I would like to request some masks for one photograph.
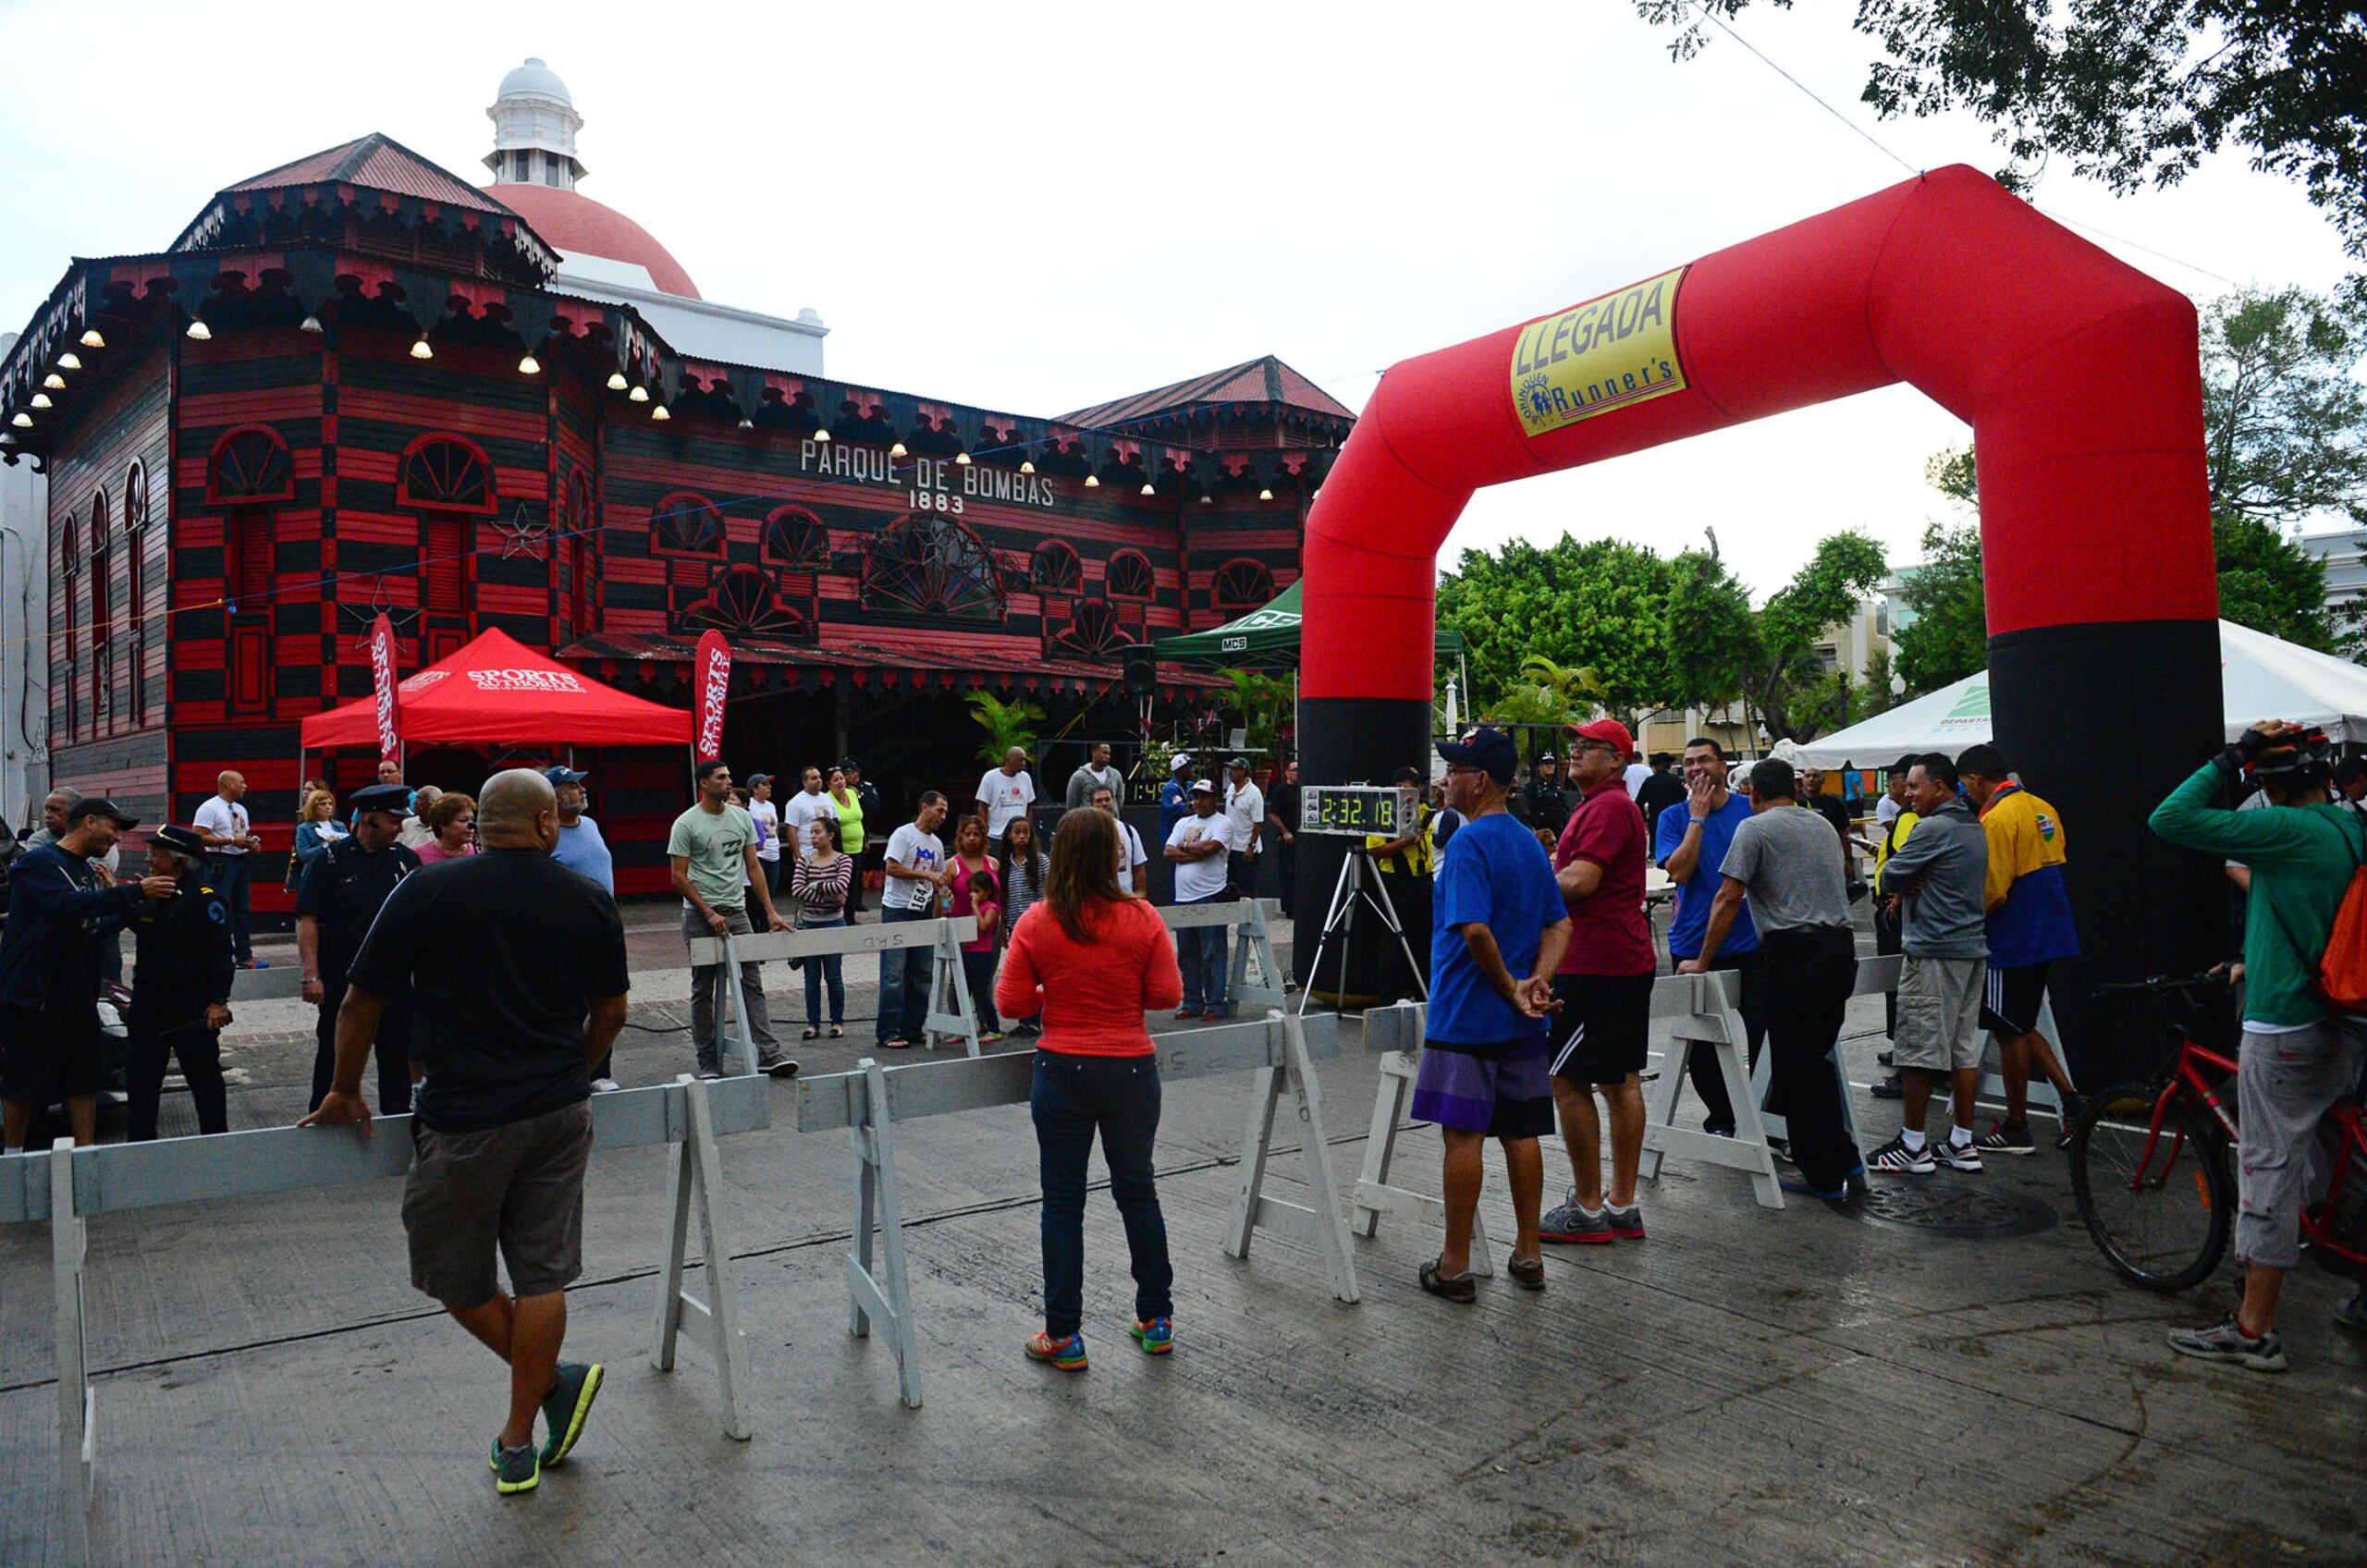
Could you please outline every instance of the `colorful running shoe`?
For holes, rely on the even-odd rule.
[[[1040,1329],[1025,1341],[1024,1350],[1029,1358],[1049,1364],[1064,1371],[1082,1371],[1087,1368],[1087,1353],[1080,1333],[1076,1333],[1056,1340]]]
[[[515,1448],[503,1447],[497,1435],[492,1443],[489,1463],[497,1479],[497,1490],[499,1495],[510,1495],[533,1489],[538,1485],[540,1467],[537,1451],[531,1441]]]
[[[541,1404],[548,1434],[539,1463],[547,1468],[562,1462],[579,1440],[605,1378],[605,1366],[561,1361],[557,1366],[554,1385]]]
[[[1146,1354],[1169,1354],[1173,1347],[1173,1331],[1171,1318],[1165,1315],[1147,1319],[1137,1319],[1130,1331]]]

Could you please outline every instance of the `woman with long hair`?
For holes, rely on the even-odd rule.
[[[1041,899],[1049,871],[1049,859],[1039,845],[1036,823],[1024,813],[1012,818],[1001,839],[998,859],[1004,896],[1004,913],[1001,924],[1006,934],[1016,929],[1017,922]],[[1039,1019],[1031,1015],[1016,1022],[1009,1033],[1030,1036],[1040,1033]]]
[[[791,892],[798,903],[797,929],[805,930],[844,926],[847,923],[845,907],[854,866],[853,858],[840,851],[839,822],[827,815],[815,816],[806,827],[810,853],[791,853]],[[803,960],[806,1024],[802,1038],[811,1041],[819,1035],[822,991],[827,982],[830,1010],[829,1038],[843,1038],[845,1001],[841,955],[833,953]]]
[[[988,834],[984,817],[965,816],[957,827],[951,867],[951,917],[976,916],[978,934],[962,944],[963,965],[975,1016],[980,1044],[1000,1041],[1001,1035],[994,998],[997,950],[1000,933],[1001,901],[1000,879],[987,852]]]
[[[1041,1016],[1044,1029],[1035,1060],[1031,1109],[1039,1145],[1045,1326],[1024,1347],[1030,1357],[1073,1372],[1088,1365],[1082,1335],[1083,1219],[1089,1157],[1098,1133],[1128,1243],[1136,1291],[1133,1337],[1147,1354],[1172,1349],[1172,1271],[1152,1170],[1160,1104],[1156,1048],[1145,1022],[1147,1012],[1178,1006],[1183,987],[1173,943],[1155,909],[1120,888],[1114,869],[1118,848],[1116,818],[1090,808],[1064,814],[1056,832],[1044,896],[1014,927],[997,984],[996,1004],[1008,1014]]]
[[[298,815],[287,886],[292,888],[300,881],[305,868],[333,843],[348,836],[346,827],[335,821],[336,799],[333,791],[316,785],[304,793]]]
[[[458,791],[446,791],[426,807],[421,821],[433,836],[415,851],[423,866],[474,854],[478,851],[473,837],[477,805],[471,795]]]

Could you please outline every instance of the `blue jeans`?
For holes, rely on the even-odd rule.
[[[1046,1333],[1057,1339],[1077,1331],[1081,1324],[1084,1256],[1083,1222],[1090,1153],[1098,1131],[1131,1254],[1137,1318],[1171,1316],[1173,1275],[1154,1178],[1153,1153],[1162,1095],[1155,1057],[1093,1057],[1038,1050],[1036,1057],[1030,1108],[1038,1140],[1042,1199],[1041,1230]]]
[[[915,1040],[920,1036],[926,1023],[934,957],[932,949],[926,946],[881,951],[878,1013],[876,1038],[881,1045],[891,1039]],[[882,909],[883,925],[935,919],[932,910]]]
[[[242,965],[251,962],[251,855],[210,855],[207,869],[215,888],[221,896],[228,913],[235,962]]]
[[[1227,988],[1228,942],[1233,928],[1224,926],[1205,926],[1179,929],[1175,934],[1183,992],[1183,1010],[1218,1016],[1230,1014]]]
[[[809,1030],[821,1028],[821,1002],[824,985],[827,980],[830,1011],[829,1023],[836,1027],[844,1023],[845,992],[842,969],[843,954],[806,958],[803,962],[806,1025]],[[811,930],[844,927],[848,923],[843,915],[828,919],[800,919],[799,930]]]
[[[994,997],[998,953],[990,949],[984,951],[963,951],[962,955],[966,985],[969,990],[979,1033],[984,1035],[1000,1033],[1001,1025]]]

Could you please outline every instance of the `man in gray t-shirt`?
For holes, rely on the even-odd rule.
[[[1856,952],[1842,865],[1829,824],[1797,804],[1797,781],[1790,763],[1768,758],[1750,769],[1754,815],[1738,827],[1719,870],[1722,877],[1697,956],[1677,965],[1679,974],[1707,974],[1747,898],[1767,962],[1768,1038],[1773,1056],[1769,1106],[1785,1115],[1791,1152],[1808,1191],[1834,1204],[1851,1201],[1864,1170],[1844,1118],[1841,1082],[1833,1053],[1855,980]]]

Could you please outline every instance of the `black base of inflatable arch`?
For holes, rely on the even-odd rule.
[[[1297,709],[1302,783],[1387,783],[1400,766],[1417,766],[1428,778],[1431,760],[1431,707],[1426,701],[1331,698],[1301,700]],[[1325,958],[1323,981],[1315,986],[1308,974],[1329,903],[1352,839],[1302,834],[1297,840],[1297,892],[1292,963],[1294,979],[1326,998],[1338,994],[1352,1005],[1397,999],[1404,960],[1383,962],[1384,944],[1394,947],[1377,920],[1367,913],[1354,925],[1345,983],[1339,980],[1337,940]]]
[[[2225,744],[2218,628],[2214,621],[2157,621],[2056,627],[2005,634],[1990,640],[1990,681],[1996,742],[2029,789],[2059,808],[2067,836],[2067,882],[2083,953],[2052,971],[2050,995],[2072,1076],[2084,1093],[2148,1072],[2164,1053],[2165,1026],[2132,998],[2093,996],[2095,984],[2198,969],[2231,955],[2230,887],[2219,861],[2174,848],[2151,833],[2146,819],[2165,794]]]

